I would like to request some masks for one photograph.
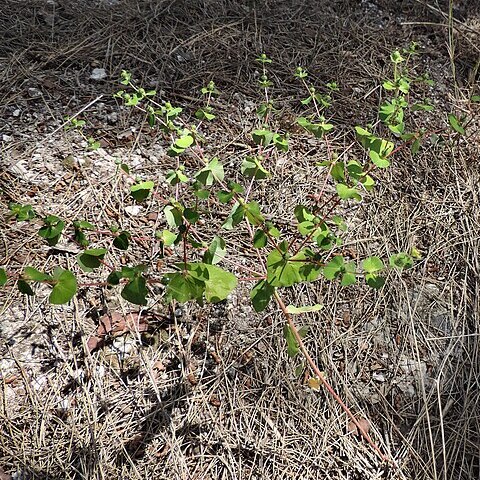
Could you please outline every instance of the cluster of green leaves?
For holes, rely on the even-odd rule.
[[[327,122],[322,112],[332,105],[332,100],[331,93],[340,90],[336,82],[330,82],[325,85],[326,92],[321,92],[312,84],[308,82],[308,71],[299,65],[295,71],[294,76],[301,81],[308,93],[307,97],[301,100],[301,104],[306,106],[313,105],[313,112],[308,117],[300,116],[297,120],[298,124],[307,131],[313,134],[316,138],[320,139],[334,128],[333,124]]]
[[[32,267],[27,266],[17,280],[17,287],[20,292],[33,297],[34,292],[31,286],[32,283],[41,283],[46,284],[52,288],[51,292],[49,296],[49,303],[57,305],[68,303],[73,297],[77,290],[77,281],[75,275],[70,271],[57,267],[51,275],[40,271]],[[0,269],[0,286],[7,284],[8,277],[4,269]]]
[[[412,111],[420,110],[427,111],[432,111],[434,108],[429,99],[425,98],[420,102],[410,105],[408,99],[411,88],[414,83],[423,83],[429,86],[433,86],[433,82],[426,74],[412,79],[409,72],[409,64],[411,57],[418,54],[418,45],[413,41],[408,48],[400,50],[396,50],[389,56],[393,65],[393,79],[383,81],[383,89],[391,96],[380,106],[379,113],[380,119],[390,130],[395,135],[405,140],[409,139],[410,135],[405,133],[405,110],[410,107]]]
[[[409,69],[410,58],[418,54],[418,44],[414,41],[408,48],[393,51],[390,57],[393,66],[393,78],[384,81],[382,85],[388,96],[379,109],[379,118],[395,136],[406,142],[410,142],[412,153],[416,153],[419,149],[428,132],[423,129],[413,132],[407,132],[405,119],[407,110],[429,112],[434,110],[434,106],[428,96],[414,103],[410,102],[411,87],[415,84],[421,84],[431,87],[435,84],[427,73],[412,78]],[[460,118],[450,112],[447,117],[449,127],[456,133],[460,135],[465,135],[466,114]],[[438,138],[436,134],[432,134],[429,139],[434,140]],[[470,100],[475,103],[475,94]]]
[[[316,165],[326,170],[336,189],[337,199],[326,202],[328,212],[325,217],[320,208],[297,204],[293,210],[297,227],[295,233],[281,229],[262,212],[262,205],[250,198],[255,182],[265,182],[272,176],[265,163],[271,156],[289,153],[288,132],[277,131],[272,120],[277,112],[271,97],[272,83],[267,68],[273,62],[264,53],[257,58],[262,68],[258,83],[265,96],[257,111],[259,125],[250,133],[252,147],[242,160],[240,172],[249,188],[238,182],[238,178],[228,179],[220,157],[205,158],[201,147],[205,140],[201,133],[202,122],[215,120],[211,100],[220,94],[212,80],[200,90],[207,102],[194,113],[198,124],[184,123],[181,109],[168,102],[157,103],[155,90],[147,91],[135,85],[129,72],[123,71],[121,81],[126,88],[115,94],[125,105],[143,111],[151,128],[158,128],[169,146],[167,152],[174,163],[165,178],[176,194],[164,203],[163,212],[168,228],[156,232],[155,238],[160,244],[166,267],[159,277],[150,275],[146,265],[119,265],[115,250],[128,250],[134,237],[131,232],[112,226],[106,233],[112,241],[90,244],[102,231],[86,220],[65,220],[53,215],[40,218],[39,234],[52,248],[56,245],[67,227],[74,231],[69,237],[82,249],[77,256],[78,267],[88,274],[108,267],[109,273],[104,285],[108,289],[119,285],[123,299],[139,305],[147,305],[152,283],[162,283],[165,301],[219,302],[225,299],[237,285],[237,277],[220,266],[227,254],[226,242],[219,234],[209,242],[203,241],[197,229],[201,218],[211,214],[212,208],[228,210],[222,228],[229,231],[247,223],[245,232],[252,232],[250,243],[264,261],[265,274],[258,274],[250,295],[255,310],[261,312],[268,306],[277,289],[322,278],[348,287],[362,277],[371,288],[381,288],[385,281],[386,266],[378,256],[368,257],[359,264],[341,253],[342,235],[347,229],[344,219],[334,213],[334,208],[340,201],[361,200],[363,193],[371,190],[375,183],[370,173],[374,168],[387,168],[390,164],[389,157],[394,150],[394,142],[380,137],[359,126],[355,129],[358,141],[368,153],[368,161],[364,163],[356,159],[342,160],[337,151]],[[307,96],[300,102],[307,111],[296,122],[319,142],[327,141],[335,126],[324,117],[332,104],[332,95],[340,89],[335,82],[329,82],[321,90],[309,83],[307,71],[300,66],[294,74],[307,91]],[[77,284],[74,273],[59,268],[50,275],[28,267],[18,277],[12,276],[22,293],[33,294],[31,283],[43,282],[52,287],[51,303],[67,303],[77,291]],[[401,66],[404,59],[399,52],[392,54],[392,61],[396,67],[393,81],[384,84],[385,90],[395,92],[390,104],[401,104],[410,89],[410,80]],[[129,166],[119,161],[119,171],[135,181],[129,186],[131,198],[138,203],[157,199],[156,185],[152,180],[131,177]],[[33,221],[37,216],[30,205],[10,204],[11,216],[18,221]],[[389,257],[389,267],[403,269],[413,266],[413,255],[401,253]],[[182,164],[181,157],[191,149],[195,149],[195,155],[203,164],[195,171]],[[321,305],[288,307],[288,313],[295,314],[318,311]],[[298,346],[287,327],[285,334],[291,356],[298,352]],[[395,113],[383,119],[398,126],[403,114]],[[0,269],[0,284],[5,284],[10,277],[4,269]],[[69,128],[83,128],[82,120],[71,119]],[[167,259],[167,249],[173,252]]]
[[[78,119],[74,117],[70,118],[69,116],[65,116],[65,121],[64,130],[67,131],[73,129],[80,133],[80,134],[87,143],[87,149],[92,151],[97,150],[100,146],[100,142],[92,137],[91,136],[87,136],[82,132],[86,124],[85,120]]]

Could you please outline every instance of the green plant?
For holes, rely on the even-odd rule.
[[[85,120],[80,120],[74,117],[71,118],[67,115],[64,120],[65,120],[64,130],[67,131],[72,130],[76,130],[87,144],[87,150],[94,151],[100,148],[100,142],[92,137],[85,135],[83,130],[86,125]]]
[[[355,126],[352,132],[362,149],[358,150],[359,158],[348,158],[331,143],[330,135],[335,129],[329,113],[339,86],[333,81],[320,88],[310,83],[308,71],[299,66],[294,74],[307,94],[301,101],[304,112],[297,120],[298,125],[318,142],[325,142],[327,157],[316,164],[324,173],[324,181],[315,197],[315,206],[300,204],[291,209],[297,225],[294,231],[270,219],[263,206],[254,199],[255,186],[270,180],[269,161],[279,155],[288,155],[290,133],[279,129],[275,121],[276,110],[272,97],[273,84],[268,69],[272,62],[264,53],[256,59],[262,68],[258,84],[264,96],[257,110],[257,126],[248,136],[249,150],[239,167],[243,185],[227,175],[219,152],[217,156],[206,156],[202,124],[215,120],[216,114],[211,100],[220,94],[212,80],[201,91],[206,103],[195,111],[193,123],[184,121],[181,116],[183,109],[166,101],[158,103],[156,91],[147,91],[133,83],[130,73],[123,71],[121,82],[125,88],[114,94],[123,104],[143,112],[150,128],[160,130],[172,165],[165,178],[172,189],[168,194],[159,192],[154,180],[135,176],[126,163],[118,162],[118,176],[130,181],[129,192],[135,203],[155,202],[161,205],[168,229],[159,230],[150,241],[159,243],[163,262],[161,270],[148,271],[147,262],[135,265],[122,265],[117,252],[133,248],[137,242],[136,232],[120,230],[113,224],[106,231],[83,219],[61,219],[53,214],[38,218],[30,205],[10,204],[11,217],[18,221],[39,222],[38,234],[51,246],[55,246],[63,235],[82,249],[77,258],[78,268],[85,272],[97,272],[104,277],[94,286],[109,288],[121,287],[121,296],[131,303],[147,306],[155,284],[163,286],[164,302],[219,302],[226,299],[238,284],[238,277],[224,266],[228,261],[228,249],[220,231],[236,229],[246,237],[257,262],[247,269],[252,286],[250,296],[254,309],[258,312],[265,310],[273,299],[285,315],[284,333],[288,355],[294,358],[301,352],[306,360],[300,367],[310,369],[314,385],[323,384],[357,425],[356,419],[333,390],[308,353],[302,340],[308,331],[296,327],[291,316],[321,310],[321,305],[294,306],[285,304],[281,296],[282,289],[321,278],[349,287],[362,278],[370,288],[383,288],[388,268],[399,269],[411,268],[419,252],[401,252],[390,256],[387,263],[377,256],[368,257],[357,263],[342,252],[342,237],[348,224],[336,211],[341,203],[347,209],[352,202],[358,202],[375,187],[374,171],[389,167],[394,154],[408,147],[416,153],[433,132],[421,130],[408,133],[408,111],[432,109],[428,101],[410,103],[411,88],[414,83],[432,83],[426,76],[410,79],[408,68],[411,57],[417,53],[417,46],[413,43],[408,49],[392,52],[393,78],[382,83],[389,97],[380,107],[379,118],[386,128],[388,138],[372,126]],[[52,288],[49,299],[52,304],[68,303],[79,288],[91,286],[78,282],[72,271],[60,268],[49,274],[28,266],[21,272],[7,272],[0,268],[0,285],[15,284],[21,293],[34,296],[33,283],[45,283]],[[455,134],[465,134],[462,123],[451,113],[447,119]],[[195,170],[183,164],[182,160],[187,154],[199,164]],[[86,122],[72,118],[66,128],[82,129]],[[213,215],[222,219],[214,233],[209,219]],[[110,238],[108,247],[99,247],[99,238]],[[357,426],[370,444],[383,456],[358,424]],[[328,184],[334,185],[334,190],[327,195]],[[96,143],[87,139],[92,148]]]

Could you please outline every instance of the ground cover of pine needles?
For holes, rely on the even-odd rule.
[[[112,346],[90,354],[85,345],[105,313],[132,310],[117,294],[87,289],[67,307],[51,307],[40,296],[29,300],[16,291],[0,291],[0,470],[24,479],[136,479],[145,478],[202,479],[320,478],[345,479],[471,479],[480,476],[479,247],[479,107],[465,101],[478,89],[478,61],[480,54],[480,12],[473,2],[459,2],[449,20],[448,2],[336,1],[215,1],[25,2],[5,0],[0,8],[0,142],[0,265],[51,267],[75,262],[67,244],[49,250],[30,227],[7,220],[8,202],[31,203],[39,212],[88,218],[105,225],[115,221],[127,228],[143,225],[147,234],[159,227],[158,211],[122,212],[129,193],[115,175],[115,159],[120,159],[161,183],[170,166],[163,150],[135,114],[119,106],[113,98],[122,69],[128,69],[141,84],[194,111],[199,104],[198,90],[213,78],[222,94],[215,102],[219,120],[209,126],[209,141],[238,169],[259,100],[257,54],[265,51],[274,62],[271,69],[280,127],[292,130],[301,96],[292,73],[299,64],[305,66],[318,83],[337,82],[340,87],[331,120],[338,128],[331,145],[346,148],[349,127],[376,121],[382,80],[389,76],[389,52],[417,40],[422,50],[418,65],[437,83],[428,93],[438,110],[418,119],[433,131],[447,121],[441,112],[458,110],[472,118],[465,137],[452,145],[428,145],[415,156],[402,152],[390,170],[376,174],[378,189],[360,205],[344,213],[351,228],[343,247],[353,259],[417,248],[423,255],[416,268],[402,275],[392,274],[380,294],[359,286],[345,288],[321,281],[297,288],[289,294],[296,304],[322,303],[325,309],[304,319],[310,328],[305,344],[341,397],[360,418],[368,419],[370,436],[399,466],[385,467],[352,427],[338,405],[324,391],[314,392],[294,372],[296,365],[286,354],[281,312],[272,307],[260,316],[250,307],[247,284],[242,284],[227,302],[207,307],[154,305],[153,329],[128,361],[119,361]],[[318,191],[321,177],[315,164],[326,152],[299,142],[289,155],[269,166],[275,177],[257,192],[271,217],[289,222],[292,207]],[[85,140],[63,129],[64,116],[73,115],[93,101],[85,113],[89,133],[101,142],[101,149],[85,154]],[[242,262],[243,239],[232,234],[226,237],[233,260]],[[156,263],[155,252],[147,244],[140,253]],[[106,69],[106,79],[90,78],[95,67]]]

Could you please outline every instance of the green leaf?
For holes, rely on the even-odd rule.
[[[135,278],[136,276],[140,276],[146,268],[144,265],[137,265],[139,266],[131,267],[123,266],[120,272],[119,271],[121,278],[126,278],[131,280]]]
[[[107,251],[107,250],[103,248],[95,249],[86,250],[80,253],[77,257],[77,262],[82,270],[86,272],[91,272],[96,268],[100,267],[101,263]]]
[[[277,249],[272,250],[267,258],[267,280],[270,285],[274,287],[287,287],[306,280],[305,275],[301,268],[305,266],[305,262],[300,261],[306,258],[302,255],[291,256],[288,252],[288,242],[284,241],[279,244]]]
[[[181,303],[184,303],[190,300],[194,300],[201,301],[205,288],[205,283],[192,276],[190,272],[178,272],[164,276],[164,279],[167,283],[166,298],[167,300],[174,299]]]
[[[272,60],[268,58],[266,54],[264,53],[262,53],[257,59],[256,57],[256,61],[260,63],[265,64],[272,63]]]
[[[79,221],[74,221],[73,224],[74,228],[79,229],[90,230],[94,230],[95,228],[95,226],[89,222],[87,221],[81,220]]]
[[[395,89],[396,87],[395,83],[391,81],[384,81],[382,85],[385,90],[390,91]]]
[[[208,198],[210,194],[210,193],[208,190],[204,189],[194,189],[194,195],[200,199],[200,200],[204,200]]]
[[[267,281],[263,280],[257,282],[251,291],[250,296],[255,311],[260,312],[264,310],[268,305],[276,289],[270,285]]]
[[[287,308],[287,312],[290,314],[300,314],[307,313],[316,312],[322,309],[324,305],[318,304],[314,304],[316,305],[308,306],[296,307],[292,305],[288,305]]]
[[[419,102],[412,105],[411,108],[412,111],[433,111],[435,107],[429,103],[423,103]]]
[[[184,217],[186,221],[190,224],[195,224],[198,220],[200,216],[199,212],[197,210],[190,208],[185,208],[183,214]]]
[[[365,175],[360,178],[360,181],[364,187],[367,192],[371,191],[375,185],[375,181],[373,179],[370,175]]]
[[[227,230],[231,230],[242,221],[245,215],[246,208],[240,203],[236,202],[233,207],[231,212],[224,223],[223,223],[222,227]]]
[[[345,271],[345,262],[343,256],[335,256],[332,260],[327,263],[324,268],[323,271],[325,278],[329,280],[333,280]]]
[[[121,73],[121,79],[122,79],[120,83],[124,85],[128,85],[130,83],[131,77],[131,73],[125,70],[122,70]]]
[[[183,213],[178,206],[168,205],[164,209],[164,213],[168,224],[171,228],[180,227],[183,223]]]
[[[356,281],[356,277],[354,273],[355,272],[347,271],[342,275],[341,285],[344,286],[348,286],[354,284]],[[346,264],[346,268],[352,268],[348,266],[351,264]]]
[[[121,272],[117,271],[113,271],[108,275],[107,280],[106,280],[109,285],[118,285],[122,277]]]
[[[329,262],[325,266],[323,272],[325,277],[329,280],[333,280],[341,277],[341,285],[346,286],[354,284],[356,281],[355,270],[355,266],[353,262],[346,263],[343,256],[336,256]]]
[[[362,263],[362,267],[365,272],[370,273],[374,273],[379,271],[383,269],[384,265],[382,261],[379,257],[373,256],[365,259]]]
[[[203,257],[203,263],[210,264],[214,265],[222,261],[226,254],[226,245],[224,239],[218,236],[215,236],[210,245],[208,249],[205,253]]]
[[[241,168],[241,173],[247,177],[252,178],[252,177],[258,180],[264,179],[270,176],[270,173],[265,169],[261,163],[262,157],[255,157],[247,156],[242,163]]]
[[[279,134],[275,134],[273,138],[273,140],[274,144],[277,149],[278,150],[282,152],[288,152],[289,147],[288,146],[288,140],[287,136],[284,136]]]
[[[193,137],[191,135],[187,134],[182,136],[175,141],[175,145],[179,148],[184,150],[192,145],[194,141]]]
[[[7,274],[5,270],[6,269],[0,268],[0,286],[2,286],[6,284],[8,279]]]
[[[122,231],[113,241],[113,245],[117,248],[121,250],[127,250],[129,246],[129,239],[131,238],[131,234],[127,231]]]
[[[330,124],[323,121],[319,123],[314,123],[304,117],[300,117],[297,119],[297,123],[306,130],[313,133],[316,138],[322,138],[325,133],[333,129],[333,124]],[[307,104],[313,99],[311,96],[307,98],[300,103]]]
[[[90,150],[94,151],[100,148],[101,144],[100,142],[95,140],[93,137],[90,137],[87,139],[88,145],[87,149]]]
[[[211,186],[215,181],[222,182],[224,178],[224,172],[223,165],[219,162],[218,158],[215,157],[201,170],[197,173],[195,177],[197,181],[201,183],[202,185]]]
[[[53,274],[53,279],[56,281],[50,294],[49,299],[50,303],[56,305],[68,303],[72,299],[75,294],[77,290],[77,282],[75,277],[73,273],[68,270],[65,270],[57,266]]]
[[[340,183],[336,185],[336,191],[340,198],[345,200],[348,199],[354,199],[358,201],[360,201],[362,197],[359,193],[356,188],[350,188],[346,185]]]
[[[400,252],[400,253],[390,256],[389,260],[390,266],[400,269],[407,269],[413,267],[414,263],[413,259],[409,254],[404,252]]]
[[[25,280],[19,279],[17,282],[17,287],[20,292],[27,295],[32,296],[34,295],[34,293],[30,286]]]
[[[350,161],[349,161],[346,168],[350,178],[357,182],[361,180],[363,177],[364,173],[362,165],[357,161],[356,160],[352,160]]]
[[[306,206],[299,204],[294,209],[294,214],[296,218],[299,223],[310,222],[314,223],[313,222],[316,217],[315,216]]]
[[[465,130],[456,116],[452,114],[448,114],[448,119],[449,123],[453,130],[462,135],[465,135]]]
[[[225,299],[234,290],[237,285],[237,278],[233,274],[214,265],[204,264],[208,272],[208,280],[205,280],[205,297],[208,303],[216,303]]]
[[[228,185],[229,191],[221,190],[217,192],[217,195],[221,203],[226,203],[230,202],[235,195],[235,193],[242,193],[244,192],[244,188],[239,184],[234,182],[229,182]]]
[[[257,229],[254,234],[253,240],[253,244],[255,248],[262,248],[266,246],[268,241],[268,237],[262,229]]]
[[[31,205],[23,205],[11,202],[9,205],[9,210],[11,211],[11,215],[14,216],[17,221],[25,221],[33,219],[36,215]]]
[[[32,281],[41,282],[43,281],[52,279],[53,278],[49,275],[39,271],[32,267],[27,266],[24,270],[22,277],[25,281]]]
[[[369,273],[365,275],[365,279],[368,286],[374,289],[380,289],[385,283],[385,278],[381,276],[379,276],[373,273]]]
[[[304,67],[298,66],[295,71],[294,76],[301,79],[304,78],[306,78],[308,76],[308,72],[303,68]]]
[[[183,173],[184,168],[185,167],[181,166],[176,170],[171,170],[167,172],[166,181],[172,186],[174,186],[180,183],[184,183],[189,181],[188,177]]]
[[[54,246],[58,241],[65,225],[64,221],[57,217],[53,215],[49,215],[43,219],[44,226],[39,229],[38,234],[43,238],[47,239],[49,245]]]
[[[142,276],[135,276],[131,281],[126,284],[121,293],[122,298],[123,298],[131,303],[138,305],[146,305],[147,303],[146,296],[148,295],[148,291],[146,287],[146,279]]]
[[[141,202],[145,200],[150,194],[154,187],[154,181],[146,181],[134,185],[130,187],[130,192],[132,196],[137,202]]]
[[[391,142],[377,137],[366,130],[359,126],[356,126],[355,129],[358,139],[362,146],[368,150],[372,150],[381,156],[384,157],[388,156],[394,149],[394,144]]]
[[[222,190],[221,190],[217,192],[217,196],[220,202],[225,204],[231,201],[234,196],[234,194],[235,193]]]
[[[390,166],[390,164],[389,160],[385,157],[381,156],[376,152],[372,150],[369,151],[369,156],[372,161],[377,167],[382,168],[386,168]]]
[[[299,346],[295,336],[293,332],[288,324],[285,324],[283,330],[283,334],[285,339],[287,343],[287,352],[288,356],[292,358],[296,356],[299,352]]]
[[[158,232],[156,233],[156,237],[166,246],[170,246],[174,244],[177,238],[177,235],[167,230],[163,230],[162,232]]]
[[[195,112],[195,117],[201,120],[203,120],[212,121],[216,116],[211,112],[213,111],[212,107],[208,106],[208,107],[201,108]]]
[[[345,167],[344,162],[338,161],[332,166],[330,173],[333,179],[337,181],[338,182],[344,182],[345,180]]]
[[[253,201],[248,203],[244,206],[245,209],[245,213],[247,218],[250,223],[257,226],[263,223],[265,220],[260,211],[260,206],[257,201]]]
[[[421,145],[420,138],[416,138],[412,144],[411,147],[411,151],[414,156],[419,150]]]
[[[396,50],[392,52],[390,56],[392,62],[396,64],[398,64],[406,60],[403,58],[400,52],[401,51]]]
[[[480,95],[473,95],[470,100],[473,102],[480,102]]]
[[[334,245],[334,243],[337,239],[334,234],[330,231],[329,227],[324,223],[322,223],[321,226],[316,229],[312,237],[320,248],[327,250],[331,249]]]
[[[269,130],[263,129],[259,130],[256,130],[252,132],[252,136],[253,140],[257,145],[261,145],[265,147],[269,146],[271,143],[274,137],[275,133]]]
[[[274,226],[272,222],[268,221],[266,223],[265,221],[265,226],[268,230],[268,232],[271,236],[275,238],[279,238],[281,234],[279,230]]]
[[[422,255],[420,251],[414,246],[413,246],[410,251],[410,255],[413,259],[417,259],[418,260],[422,258]]]
[[[363,168],[361,164],[356,160],[350,160],[347,164],[347,171],[349,176],[353,179],[359,181],[362,177],[364,173],[363,172]]]

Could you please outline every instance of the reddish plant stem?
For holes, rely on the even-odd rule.
[[[306,348],[300,335],[282,299],[276,290],[275,291],[274,296],[287,321],[288,324],[298,344],[301,351],[308,363],[310,367],[317,377],[319,381],[347,415],[357,428],[359,432],[379,457],[383,461],[388,463],[395,464],[393,460],[383,454],[379,447],[375,444],[363,427],[348,407],[325,378]]]

